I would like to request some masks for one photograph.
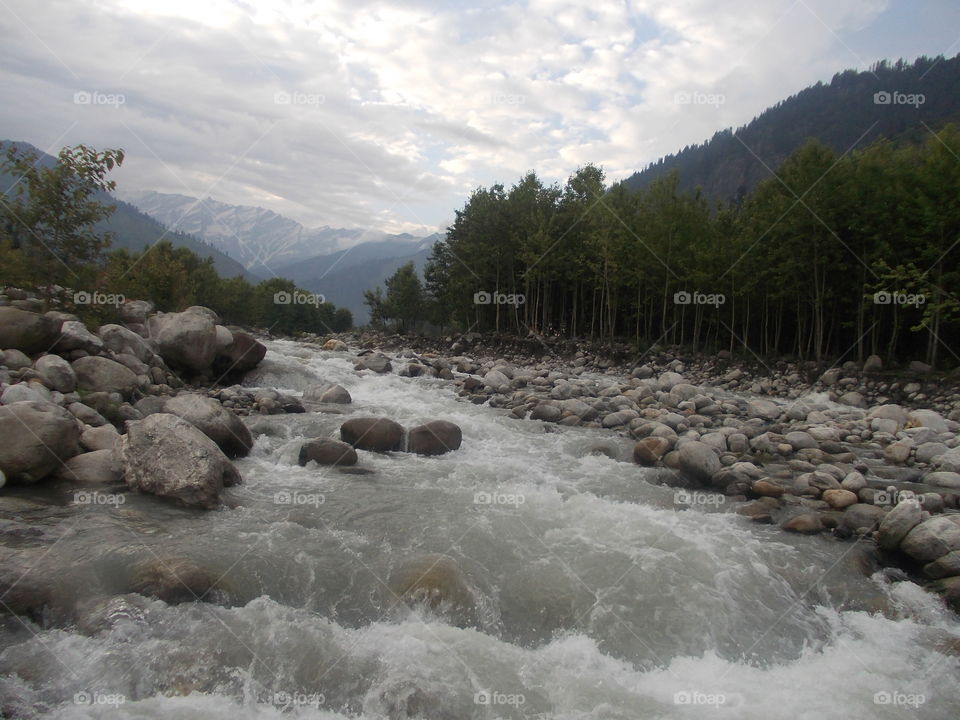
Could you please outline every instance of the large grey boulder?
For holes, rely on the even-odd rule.
[[[17,349],[13,348],[0,352],[0,364],[6,367],[10,370],[22,370],[20,369],[31,367],[32,362],[29,356],[25,353]]]
[[[139,382],[136,374],[122,364],[108,358],[97,356],[88,356],[77,360],[71,365],[76,376],[78,389],[90,392],[117,392],[126,397],[130,396],[138,386]]]
[[[103,449],[77,455],[67,460],[56,472],[57,478],[78,484],[107,484],[121,481],[123,477],[123,463],[119,453],[114,449]]]
[[[923,562],[930,562],[954,550],[960,550],[960,524],[951,519],[950,516],[939,515],[930,518],[914,527],[906,536],[900,545],[901,550],[916,560]]]
[[[349,419],[340,428],[341,439],[355,448],[360,449],[381,452],[400,450],[402,446],[404,433],[403,427],[394,421],[387,418],[363,417]]]
[[[120,308],[120,314],[124,323],[129,324],[138,324],[142,325],[146,324],[148,315],[154,310],[154,305],[148,301],[140,300],[132,300],[124,303]]]
[[[298,459],[299,465],[303,466],[312,461],[325,466],[351,466],[357,464],[358,456],[355,449],[347,443],[330,438],[318,438],[305,442],[300,449]]]
[[[50,355],[42,356],[34,363],[34,367],[44,385],[50,389],[65,393],[73,392],[76,388],[77,380],[75,373],[69,362],[57,355]]]
[[[57,340],[60,333],[61,322],[46,316],[4,305],[0,310],[0,348],[7,349],[16,349],[31,355],[40,352],[49,351]]]
[[[462,432],[459,426],[451,422],[443,420],[434,420],[409,429],[406,451],[423,455],[438,455],[459,449],[462,441]]]
[[[679,468],[683,474],[702,482],[708,482],[714,474],[720,470],[722,466],[719,457],[708,445],[695,441],[683,443],[678,452]]]
[[[7,405],[18,402],[32,401],[49,402],[52,400],[52,395],[49,389],[38,382],[23,382],[6,387],[0,395],[0,404]]]
[[[62,463],[79,452],[80,427],[74,417],[66,410],[52,403],[32,401],[15,403],[0,407],[0,469],[9,481],[28,483],[35,482],[51,474],[60,467]]]
[[[264,357],[267,350],[266,346],[261,343],[248,333],[234,329],[232,333],[232,342],[225,348],[218,351],[215,361],[216,371],[222,373],[245,373],[257,367]]]
[[[503,392],[509,389],[510,385],[510,380],[504,373],[499,370],[492,370],[484,374],[483,381],[486,386],[496,392]]]
[[[932,410],[926,409],[917,409],[909,412],[907,423],[908,427],[926,427],[938,432],[946,432],[948,428],[944,419],[940,414]]]
[[[880,524],[878,531],[877,541],[881,548],[888,550],[896,549],[911,530],[921,522],[922,509],[919,502],[915,500],[903,500],[885,516]]]
[[[100,353],[104,347],[103,341],[98,337],[89,331],[81,321],[67,321],[62,324],[60,336],[56,342],[55,349],[59,352],[67,352],[79,350],[92,354]]]
[[[178,416],[192,424],[213,440],[226,455],[231,458],[242,457],[248,454],[254,443],[251,433],[238,416],[219,402],[206,396],[192,393],[184,393],[168,400],[164,406],[164,412]]]
[[[171,499],[186,505],[210,509],[219,506],[222,488],[242,482],[239,473],[215,443],[189,422],[169,413],[158,413],[141,420],[128,423],[128,430],[121,447],[126,482],[130,487],[139,491]]]
[[[356,369],[360,370],[367,369],[371,370],[377,373],[384,373],[393,369],[389,358],[381,353],[372,353],[359,358],[356,364]]]
[[[168,365],[200,374],[210,369],[216,355],[216,323],[209,315],[198,311],[192,312],[158,314],[149,318],[148,327],[150,338],[156,342],[158,353]]]
[[[107,348],[118,354],[129,354],[134,356],[143,363],[149,363],[154,356],[154,352],[140,335],[120,325],[108,324],[100,327],[98,331],[99,336]]]
[[[348,391],[340,385],[332,384],[317,384],[310,386],[304,390],[302,398],[304,402],[317,403],[325,403],[348,404],[353,401]]]

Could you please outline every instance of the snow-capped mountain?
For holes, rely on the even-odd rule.
[[[241,263],[251,272],[266,277],[274,276],[278,268],[321,255],[326,255],[365,242],[395,241],[402,244],[415,243],[420,239],[409,235],[391,235],[381,232],[327,227],[307,228],[296,221],[264,208],[226,204],[209,198],[200,199],[184,195],[144,191],[123,194],[121,198],[170,228],[199,237]],[[407,253],[405,248],[399,254]]]

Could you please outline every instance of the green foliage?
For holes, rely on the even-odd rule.
[[[45,286],[56,283],[78,290],[95,291],[152,301],[160,311],[178,311],[195,304],[210,307],[229,323],[266,328],[274,332],[289,334],[300,332],[324,333],[345,331],[352,326],[352,313],[302,291],[290,280],[276,278],[253,285],[242,277],[220,278],[211,257],[201,258],[186,247],[176,247],[165,239],[135,252],[122,248],[104,255],[111,233],[102,229],[114,208],[95,199],[114,189],[114,182],[106,180],[106,174],[124,161],[121,149],[98,152],[82,145],[62,150],[55,165],[45,166],[34,153],[10,145],[0,173],[18,179],[12,192],[0,198],[0,285]],[[91,321],[116,321],[115,307],[78,305],[75,311]]]
[[[370,308],[371,323],[376,326],[381,326],[388,320],[395,320],[397,332],[404,333],[416,327],[424,312],[424,293],[422,284],[412,261],[398,269],[386,282],[386,295],[384,296],[379,287],[374,291],[364,291],[365,304]]]
[[[773,177],[760,184],[737,205],[712,210],[698,191],[685,192],[676,172],[657,179],[642,191],[632,192],[622,183],[606,188],[602,169],[588,165],[571,176],[563,187],[546,187],[530,172],[508,190],[499,185],[475,190],[435,248],[425,270],[426,312],[429,321],[462,329],[527,331],[607,338],[632,336],[637,347],[673,343],[767,355],[782,353],[811,359],[863,357],[872,353],[937,361],[956,343],[960,322],[960,304],[952,291],[960,279],[960,131],[950,125],[921,144],[894,145],[883,140],[841,157],[823,143],[809,140],[786,159]],[[522,302],[473,302],[476,293],[520,294]],[[378,292],[369,295],[381,318],[391,317],[390,302]],[[903,296],[923,296],[918,303],[902,303]]]
[[[94,225],[112,213],[113,208],[96,200],[97,192],[114,190],[115,183],[106,179],[106,174],[123,163],[123,150],[107,150],[100,152],[82,145],[63,149],[52,167],[40,163],[36,153],[10,145],[0,166],[0,174],[17,178],[13,188],[0,199],[0,243],[6,252],[18,250],[22,253],[20,267],[28,270],[29,279],[39,286],[55,283],[74,284],[90,278],[89,268],[100,259],[101,251],[110,244],[110,235],[94,233]]]

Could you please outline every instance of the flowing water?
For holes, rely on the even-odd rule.
[[[440,457],[360,452],[360,474],[296,464],[302,438],[335,436],[344,414],[316,413],[248,418],[257,440],[252,456],[236,462],[246,482],[225,492],[226,508],[211,513],[181,509],[147,496],[107,494],[88,504],[74,503],[72,491],[32,488],[1,504],[4,544],[24,553],[26,574],[55,582],[61,610],[36,622],[0,615],[0,705],[9,717],[96,718],[598,718],[954,718],[960,716],[959,660],[943,650],[958,631],[957,619],[917,586],[863,573],[861,546],[824,537],[793,537],[725,511],[721,496],[695,495],[692,504],[678,506],[674,489],[656,485],[656,472],[629,463],[630,443],[607,431],[549,426],[464,402],[441,380],[355,373],[347,354],[317,352],[294,342],[273,342],[256,382],[296,392],[317,381],[339,382],[354,396],[348,414],[388,416],[407,426],[442,417],[463,428],[463,448]],[[221,579],[208,601],[171,604],[129,593],[131,568],[150,560],[174,564],[186,557]],[[395,579],[414,568],[444,567],[459,600],[437,604],[401,602]]]

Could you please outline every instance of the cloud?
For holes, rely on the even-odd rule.
[[[611,179],[619,179],[664,154],[707,138],[722,127],[742,124],[774,102],[846,67],[864,67],[878,58],[877,48],[917,47],[917,37],[947,38],[933,17],[880,43],[869,28],[891,10],[888,1],[797,0],[762,3],[734,0],[719,6],[706,0],[591,2],[543,0],[465,8],[456,3],[406,2],[269,3],[115,0],[40,3],[7,0],[0,13],[5,42],[0,49],[0,76],[6,91],[0,114],[4,135],[51,148],[78,142],[126,149],[129,158],[115,178],[127,190],[150,189],[216,198],[229,203],[263,205],[308,224],[429,232],[447,223],[473,187],[498,182],[511,183],[531,167],[548,180],[562,180],[584,162],[602,163]],[[78,90],[124,96],[123,104],[74,103]],[[677,103],[682,93],[724,98],[721,103]]]

